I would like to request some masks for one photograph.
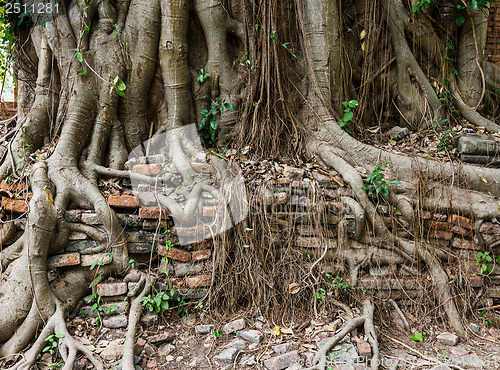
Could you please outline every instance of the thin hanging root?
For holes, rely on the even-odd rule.
[[[365,333],[371,345],[372,349],[371,369],[373,370],[378,369],[380,360],[379,357],[378,342],[373,323],[373,304],[368,300],[363,301],[363,315],[349,320],[340,332],[323,345],[316,354],[313,360],[313,366],[305,370],[325,370],[327,363],[327,353],[334,347],[349,333],[364,323]]]
[[[81,352],[94,366],[95,370],[104,370],[103,364],[95,358],[90,350],[70,335],[67,329],[64,317],[64,310],[61,303],[57,301],[56,307],[56,311],[50,318],[32,347],[28,350],[23,359],[10,369],[13,370],[28,370],[35,365],[37,356],[48,343],[45,339],[52,334],[58,334],[63,336],[59,341],[60,352],[63,358],[65,363],[62,370],[69,370],[73,369],[74,363],[78,352]]]

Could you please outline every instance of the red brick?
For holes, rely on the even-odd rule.
[[[430,229],[442,230],[449,231],[451,230],[451,224],[447,222],[443,222],[430,220],[426,220],[424,223],[425,226]]]
[[[74,252],[76,253],[72,253],[56,255],[47,258],[47,266],[50,268],[55,268],[62,267],[79,265],[80,263],[80,253]]]
[[[207,287],[211,285],[212,278],[211,275],[197,275],[199,276],[195,276],[186,278],[187,285],[193,288],[198,287]]]
[[[449,240],[439,239],[435,239],[436,246],[444,247],[448,247],[450,245],[451,241]]]
[[[97,294],[101,296],[118,296],[126,294],[128,290],[127,283],[121,282],[117,283],[106,283],[98,284],[97,287]]]
[[[215,206],[206,206],[202,207],[202,215],[205,217],[216,217],[217,213],[217,207]]]
[[[145,230],[165,230],[169,228],[169,227],[166,221],[154,220],[145,219],[143,222],[142,227]]]
[[[364,340],[359,340],[357,344],[357,347],[359,356],[365,359],[367,359],[371,357],[371,348],[368,342]]]
[[[451,230],[452,230],[453,233],[463,236],[472,236],[472,231],[470,230],[465,229],[459,226],[453,225]]]
[[[171,249],[167,251],[164,245],[158,245],[158,252],[160,255],[168,257],[168,258],[182,262],[188,262],[191,258],[191,254],[188,252],[175,248],[171,248]]]
[[[448,240],[451,240],[453,236],[453,235],[451,232],[442,230],[438,230],[434,229],[429,232],[429,237],[432,238]]]
[[[205,249],[210,249],[213,247],[213,243],[212,240],[208,239],[204,239],[204,240],[193,243],[190,244],[185,247],[190,250],[197,251]]]
[[[496,224],[488,222],[483,222],[480,228],[480,232],[483,233],[487,234],[500,235],[500,224]]]
[[[480,247],[475,243],[471,240],[467,240],[459,238],[455,238],[453,241],[452,245],[454,248],[472,250],[480,250]]]
[[[7,198],[2,198],[2,206],[6,212],[7,211],[17,213],[26,213],[28,210],[28,205],[26,201],[24,200],[11,199]]]
[[[123,195],[117,196],[118,195],[113,195],[108,197],[108,204],[113,207],[124,208],[136,208],[139,206],[138,199],[137,197],[128,195]]]
[[[468,279],[471,285],[471,287],[476,288],[480,288],[482,285],[482,277],[478,276],[469,276]]]
[[[500,299],[500,288],[492,288],[487,290],[485,295],[490,298],[499,299]]]
[[[11,190],[14,192],[20,192],[27,189],[27,186],[25,182],[17,182],[13,184],[8,184],[5,180],[2,180],[1,184],[0,182],[0,189],[7,190]]]
[[[138,164],[133,167],[133,172],[136,173],[144,175],[158,175],[161,171],[161,165],[159,164]]]
[[[145,219],[159,219],[161,215],[164,219],[166,216],[166,212],[160,208],[158,207],[140,207],[139,210],[139,214],[140,218]]]
[[[153,343],[151,344],[156,344],[164,342],[172,342],[175,338],[175,334],[171,332],[166,332],[159,334],[147,337],[148,342]]]
[[[85,255],[81,255],[81,266],[86,267],[99,264],[105,265],[110,264],[112,260],[111,258],[111,254],[109,253],[98,253],[100,254]]]
[[[473,224],[471,220],[465,217],[457,215],[450,215],[449,220],[449,222],[453,223],[453,224],[467,229],[471,229],[471,231],[474,227]]]
[[[194,262],[198,262],[206,260],[210,258],[211,254],[211,250],[209,249],[204,249],[206,250],[201,250],[192,252],[192,261]]]

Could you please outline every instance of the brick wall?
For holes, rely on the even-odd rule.
[[[485,49],[485,59],[496,64],[500,66],[500,2],[491,2],[489,21],[487,31],[487,41]]]
[[[152,256],[159,278],[156,290],[168,290],[171,285],[184,300],[203,298],[211,284],[213,243],[210,239],[187,245],[180,245],[178,235],[189,230],[177,229],[168,215],[153,203],[154,196],[146,191],[139,193],[124,189],[119,194],[107,195],[108,203],[115,211],[120,222],[124,226],[130,258],[138,263],[148,264]],[[352,197],[351,190],[338,178],[313,172],[318,188],[312,189],[312,182],[287,178],[279,178],[265,183],[274,195],[274,203],[268,210],[270,218],[280,221],[287,220],[288,227],[295,231],[295,250],[305,256],[304,263],[313,263],[323,252],[326,242],[331,244],[332,252],[325,255],[319,268],[326,271],[334,266],[337,249],[337,231],[339,222],[345,222],[347,236],[352,239],[357,231],[355,214],[341,202],[341,197]],[[447,255],[458,256],[457,262],[451,262],[447,269],[450,275],[459,270],[466,270],[465,277],[474,289],[485,288],[485,299],[500,299],[500,270],[497,266],[486,280],[482,275],[475,260],[480,247],[474,229],[474,220],[455,214],[423,212],[420,216],[423,232],[419,232],[420,238],[426,240]],[[373,266],[360,271],[360,283],[365,289],[373,291],[375,296],[410,301],[424,297],[430,289],[430,277],[425,277],[425,272],[417,279],[407,273],[408,267],[401,261],[396,261],[388,266]],[[57,269],[78,265],[88,267],[98,263],[107,264],[111,262],[111,256],[107,251],[94,255],[86,255],[83,250],[97,245],[84,233],[73,233],[65,251],[48,259],[49,267]],[[1,202],[4,214],[16,220],[17,238],[23,233],[25,219],[21,215],[27,211],[30,194],[25,184],[7,184],[3,181],[0,185]],[[99,227],[100,222],[95,212],[84,210],[71,210],[66,213],[66,221],[82,223]],[[500,223],[484,222],[479,230],[486,245],[491,245],[500,240]],[[402,236],[405,230],[397,225],[403,224],[396,211],[380,205],[379,210],[390,229]],[[109,288],[107,295],[121,296],[131,287],[115,281],[108,287],[105,281],[99,289],[103,291]],[[155,164],[136,164],[133,170],[139,172],[156,173]],[[206,222],[217,213],[212,206],[205,206],[202,211]],[[260,180],[246,184],[251,195],[256,187],[263,186]],[[277,241],[286,239],[286,235],[277,235]],[[312,194],[323,194],[314,202]],[[493,252],[495,256],[500,255],[500,246]],[[320,224],[316,223],[318,214],[322,215]],[[366,255],[361,252],[361,260]]]

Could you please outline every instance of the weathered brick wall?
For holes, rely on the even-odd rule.
[[[489,20],[487,32],[487,41],[485,49],[485,59],[498,65],[500,65],[500,2],[493,2],[491,3]]]
[[[189,228],[177,229],[169,216],[157,206],[153,192],[146,186],[139,192],[123,188],[120,194],[107,195],[109,205],[114,209],[120,222],[124,227],[131,259],[137,264],[149,265],[151,260],[158,277],[157,290],[167,290],[172,286],[183,299],[200,299],[205,296],[211,283],[213,243],[210,239],[183,246],[179,244],[178,234],[192,232]],[[350,190],[339,177],[323,175],[313,171],[314,182],[320,186],[321,198],[313,200],[313,194],[318,194],[318,189],[312,190],[312,182],[285,177],[267,181],[266,185],[274,195],[272,206],[268,208],[269,217],[290,222],[289,226],[295,233],[295,248],[306,257],[303,263],[312,263],[322,254],[325,244],[323,237],[336,241],[338,225],[341,220],[345,222],[348,237],[352,238],[356,231],[356,220],[353,212],[341,202],[341,197],[352,195]],[[481,249],[478,242],[473,220],[456,214],[442,214],[426,212],[420,215],[423,225],[423,234],[419,236],[439,248],[444,253],[458,257],[466,268],[465,277],[474,289],[486,288],[486,300],[500,299],[500,270],[497,266],[487,278],[482,277],[476,262],[477,252]],[[372,266],[360,271],[359,282],[363,287],[372,291],[379,298],[392,298],[402,300],[418,300],[427,296],[432,280],[424,274],[417,279],[406,272],[408,268],[401,263],[388,266]],[[79,265],[87,267],[97,263],[106,264],[111,263],[111,255],[107,252],[91,255],[85,254],[85,250],[97,245],[84,233],[72,233],[66,251],[49,258],[49,267],[56,268]],[[21,215],[27,211],[30,194],[25,184],[10,185],[2,181],[0,185],[3,213],[15,220],[18,237],[24,228],[25,219]],[[86,210],[71,210],[66,213],[67,222],[77,222],[100,227],[101,223],[94,212]],[[98,293],[105,297],[122,297],[131,287],[118,281],[105,282],[98,286]],[[500,240],[500,223],[483,222],[479,231],[487,246]],[[399,223],[397,211],[381,206],[379,210],[385,219],[387,226],[394,231]],[[131,165],[133,171],[141,173],[158,174],[161,169],[157,164],[140,163],[147,161],[139,159],[137,163]],[[202,210],[202,220],[209,222],[217,213],[215,206],[204,206]],[[327,270],[328,266],[333,265],[335,253],[327,253],[320,268]],[[261,180],[247,184],[250,194],[255,187],[262,186]],[[319,214],[323,215],[320,227],[310,220]],[[452,276],[459,269],[452,265],[447,268]],[[495,255],[500,254],[500,248],[496,248]],[[399,230],[400,236],[405,230]]]
[[[8,119],[15,115],[17,112],[17,103],[13,102],[1,102],[0,105],[0,116],[2,120]]]

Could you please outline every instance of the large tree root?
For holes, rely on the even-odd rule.
[[[350,319],[344,326],[341,331],[325,343],[317,352],[313,360],[313,366],[305,370],[323,370],[327,367],[328,353],[335,346],[354,329],[364,324],[365,334],[372,348],[371,369],[374,370],[378,369],[380,359],[377,336],[375,330],[373,322],[373,314],[374,312],[372,303],[368,300],[363,301],[363,315],[361,316]]]
[[[72,337],[68,332],[65,321],[65,314],[61,302],[56,302],[57,307],[55,312],[50,318],[41,332],[38,338],[30,349],[26,353],[21,360],[15,366],[10,369],[15,370],[29,370],[36,362],[37,356],[48,343],[45,339],[53,334],[57,336],[59,352],[64,362],[64,366],[61,370],[69,370],[73,369],[77,354],[80,352],[93,364],[96,370],[100,370],[104,369],[103,364],[93,356],[92,351],[87,348],[80,342]]]

